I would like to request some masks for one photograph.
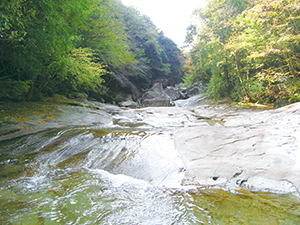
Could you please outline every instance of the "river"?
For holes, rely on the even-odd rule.
[[[43,123],[34,122],[34,117],[30,117],[30,122],[22,122],[22,128],[7,132],[0,138],[0,216],[1,224],[145,224],[161,225],[178,224],[300,224],[300,200],[297,194],[289,192],[267,191],[242,187],[238,188],[219,184],[215,185],[208,184],[202,185],[200,180],[187,183],[189,167],[185,161],[186,157],[178,149],[178,133],[190,128],[209,129],[209,127],[223,127],[235,117],[258,113],[250,109],[240,109],[208,105],[201,96],[190,100],[177,102],[177,107],[160,108],[128,109],[94,103],[95,108],[77,106],[59,107],[56,120],[48,120]],[[3,124],[0,129],[7,130],[17,124]],[[213,175],[212,180],[218,180]]]

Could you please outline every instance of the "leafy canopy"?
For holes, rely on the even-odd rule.
[[[198,32],[198,37],[197,42],[191,51],[191,61],[194,73],[193,77],[207,84],[208,90],[212,97],[230,97],[236,100],[241,100],[255,102],[268,103],[293,102],[299,100],[299,82],[300,62],[299,49],[300,8],[299,1],[295,0],[278,0],[274,1],[266,0],[211,0],[205,9],[196,11],[196,15],[201,20],[203,25]]]
[[[179,80],[182,74],[180,57],[181,53],[175,44],[161,33],[157,29],[149,18],[141,14],[135,9],[126,7],[118,0],[88,0],[84,1],[78,0],[3,0],[0,4],[0,75],[1,86],[0,98],[9,99],[27,100],[36,99],[57,93],[71,95],[76,91],[100,94],[104,90],[103,85],[115,90],[119,85],[135,89],[143,84],[150,85],[155,79],[164,78]]]

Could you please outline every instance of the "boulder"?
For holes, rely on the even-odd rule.
[[[140,105],[138,103],[133,101],[134,100],[129,100],[121,102],[119,104],[120,107],[132,108],[136,108]]]
[[[161,83],[155,83],[152,88],[142,95],[141,99],[141,103],[143,107],[158,106],[172,106],[174,105],[169,95],[165,92]]]
[[[171,86],[167,86],[169,87],[166,87],[165,91],[166,93],[171,99],[173,101],[180,99],[184,99],[185,98],[185,94],[183,93],[184,89],[180,87],[176,86],[175,87]]]
[[[153,84],[160,83],[162,84],[163,88],[166,88],[169,84],[170,86],[169,81],[168,79],[158,78],[160,79],[156,79],[153,83]]]
[[[131,94],[130,96],[129,94],[125,100],[118,103],[119,106],[122,107],[133,108],[137,108],[139,105],[137,102],[133,101]]]
[[[130,95],[122,91],[118,90],[118,92],[113,94],[112,95],[113,100],[118,103],[125,101],[129,100],[127,99],[132,99]]]
[[[203,85],[198,83],[192,86],[192,87],[187,89],[186,91],[186,95],[188,99],[189,98],[193,96],[198,95],[203,88]]]

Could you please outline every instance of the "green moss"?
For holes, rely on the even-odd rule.
[[[186,206],[199,220],[208,224],[300,224],[300,199],[293,195],[286,194],[282,195],[272,194],[274,193],[254,192],[250,192],[246,190],[240,190],[233,194],[227,191],[220,189],[206,189],[202,190],[198,190],[184,195],[180,194],[179,198],[183,198],[186,202]],[[190,202],[193,201],[192,208]]]
[[[66,97],[58,95],[53,96],[55,97],[50,97],[38,102],[22,102],[4,101],[0,102],[0,123],[5,122],[30,122],[30,115],[41,115],[41,124],[44,119],[54,119],[58,110],[54,106],[61,105],[67,105],[74,104],[77,102],[66,98]]]

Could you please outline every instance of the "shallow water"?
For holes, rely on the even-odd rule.
[[[120,128],[115,126],[110,129],[98,125],[88,127],[72,127],[56,129],[51,129],[0,142],[0,218],[1,224],[156,224],[300,224],[300,199],[292,195],[280,195],[269,193],[256,193],[243,190],[238,191],[180,185],[184,174],[183,166],[178,154],[174,150],[173,129]]]

